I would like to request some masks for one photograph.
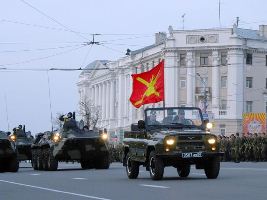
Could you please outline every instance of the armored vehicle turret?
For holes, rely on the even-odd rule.
[[[131,179],[137,178],[139,173],[139,166],[143,165],[150,174],[151,178],[154,180],[159,180],[163,178],[165,167],[172,166],[176,168],[177,172],[180,177],[187,177],[190,173],[191,165],[195,165],[197,169],[204,169],[207,178],[214,179],[218,176],[220,169],[220,158],[223,154],[220,150],[220,145],[216,135],[210,134],[211,124],[204,120],[200,109],[193,107],[166,107],[164,108],[149,108],[145,110],[145,120],[139,120],[137,125],[132,124],[132,130],[125,133],[124,145],[123,149],[124,153],[123,160],[123,164],[126,168],[127,176]]]
[[[30,160],[32,159],[31,147],[33,140],[32,136],[29,134],[27,134],[31,132],[25,132],[25,126],[19,125],[18,128],[14,128],[13,131],[12,136],[13,134],[16,138],[16,144],[18,151],[18,159],[19,161]]]
[[[19,163],[17,157],[17,150],[15,142],[16,141],[16,137],[11,135],[8,135],[4,132],[0,131],[0,172],[6,172],[4,171],[13,172],[17,172],[19,168]]]

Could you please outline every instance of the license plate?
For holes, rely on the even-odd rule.
[[[202,157],[202,152],[190,152],[186,153],[182,153],[182,158],[198,158]]]

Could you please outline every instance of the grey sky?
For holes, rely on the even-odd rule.
[[[17,69],[15,70],[0,70],[0,130],[7,130],[7,119],[6,106],[7,104],[10,130],[19,124],[26,124],[26,128],[34,133],[51,129],[48,91],[47,72],[16,70],[20,69],[28,69],[71,68],[83,67],[96,59],[103,59],[114,60],[123,56],[127,48],[136,49],[154,43],[154,32],[167,31],[169,24],[175,29],[182,29],[182,16],[185,12],[185,29],[206,28],[219,27],[218,12],[218,0],[169,0],[165,1],[143,0],[128,1],[122,0],[44,0],[24,0],[65,26],[61,26],[33,9],[21,0],[1,0],[0,15],[0,68]],[[240,16],[240,27],[258,29],[259,24],[267,24],[266,0],[221,0],[221,27],[231,27],[236,17]],[[76,84],[80,72],[49,71],[50,80],[52,111],[54,117],[58,112],[62,113],[77,110],[78,100],[78,92]],[[103,46],[83,46],[83,44],[92,40],[90,33],[98,33],[103,34],[95,37],[96,41],[103,41]],[[71,30],[79,32],[74,34]],[[5,103],[5,95],[7,100]]]

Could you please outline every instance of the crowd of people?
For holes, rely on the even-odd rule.
[[[267,138],[265,133],[255,133],[253,134],[249,133],[240,135],[239,133],[234,134],[236,135],[232,134],[231,136],[218,136],[218,140],[220,141],[220,147],[224,154],[222,161],[232,161],[236,162],[245,161],[253,161],[257,162],[262,161],[267,161]]]

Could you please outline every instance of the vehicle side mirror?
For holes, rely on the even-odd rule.
[[[145,129],[145,121],[143,120],[139,120],[138,123],[138,128],[141,129]]]

